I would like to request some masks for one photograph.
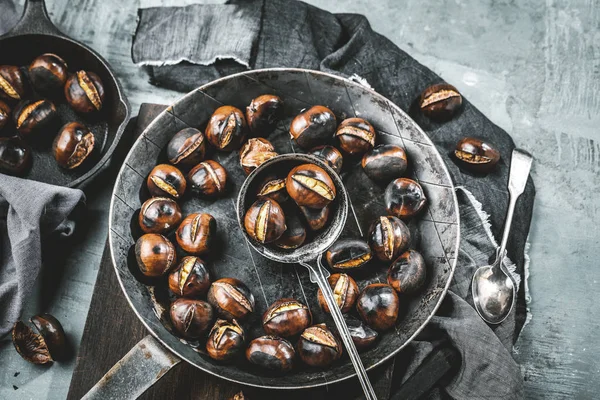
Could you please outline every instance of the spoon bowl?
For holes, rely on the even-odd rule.
[[[472,280],[472,292],[475,308],[483,320],[490,324],[498,324],[505,320],[512,310],[514,306],[514,300],[516,297],[516,290],[512,278],[501,269],[499,265],[489,265],[478,268],[475,273]]]

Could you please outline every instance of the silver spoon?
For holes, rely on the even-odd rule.
[[[484,321],[490,324],[498,324],[505,320],[514,306],[516,295],[515,285],[510,275],[502,269],[502,263],[506,255],[506,247],[510,231],[515,208],[518,197],[523,193],[527,180],[533,159],[531,155],[523,150],[514,149],[512,155],[508,188],[510,197],[508,210],[501,244],[497,251],[493,265],[483,266],[477,269],[472,280],[472,293],[475,309]]]
[[[351,337],[346,323],[334,297],[331,287],[327,280],[329,273],[323,266],[321,262],[321,254],[334,243],[342,232],[345,224],[349,205],[348,195],[341,179],[325,162],[314,156],[303,154],[284,154],[273,158],[262,164],[247,177],[240,189],[237,202],[237,216],[240,227],[248,243],[262,255],[277,262],[291,264],[300,264],[308,269],[311,282],[316,283],[322,292],[344,345],[347,351],[367,400],[376,400],[377,398],[362,361]],[[311,162],[324,169],[331,177],[337,192],[336,198],[331,205],[330,221],[328,227],[310,242],[294,250],[279,249],[274,246],[265,246],[252,239],[246,232],[243,223],[245,212],[255,199],[258,183],[268,175],[291,170],[294,166]]]

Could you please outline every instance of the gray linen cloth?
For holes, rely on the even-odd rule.
[[[450,290],[437,314],[426,329],[404,354],[413,355],[396,358],[396,368],[401,363],[406,371],[403,379],[409,376],[439,341],[446,338],[458,349],[462,360],[459,370],[445,387],[435,389],[430,393],[431,399],[449,395],[454,398],[523,398],[523,381],[519,367],[512,357],[512,348],[526,320],[525,287],[522,279],[526,262],[525,249],[532,213],[535,191],[531,178],[517,206],[508,251],[511,262],[507,263],[519,283],[517,306],[506,321],[498,326],[490,327],[483,322],[472,307],[470,281],[476,267],[489,262],[501,233],[508,202],[507,186],[511,151],[515,146],[510,136],[495,125],[466,100],[462,112],[449,122],[438,124],[423,118],[415,109],[415,101],[425,87],[443,80],[384,37],[374,32],[364,16],[352,14],[333,14],[295,0],[234,1],[220,6],[193,5],[181,8],[148,8],[139,10],[139,23],[133,43],[132,55],[134,62],[147,66],[153,84],[185,92],[213,79],[249,68],[296,67],[327,71],[348,77],[357,75],[365,79],[374,89],[394,102],[409,114],[425,131],[436,145],[446,162],[457,188],[461,217],[461,243],[457,268]],[[449,156],[458,140],[466,136],[475,136],[492,143],[499,149],[503,157],[496,171],[484,177],[471,175],[459,169]],[[191,38],[186,27],[191,21],[200,22],[200,28]],[[156,27],[160,25],[161,36],[170,37],[169,41],[156,40]],[[205,54],[219,55],[214,63],[207,65]],[[230,25],[237,18],[246,18],[245,24]],[[199,48],[203,49],[194,58],[189,55]],[[256,19],[256,9],[261,11],[260,18]],[[173,52],[173,43],[177,43],[178,51]],[[248,53],[248,43],[252,43],[252,50]]]
[[[86,199],[81,190],[55,186],[0,174],[0,233],[2,240],[0,259],[0,338],[6,335],[20,316],[24,305],[31,293],[42,267],[42,251],[44,242],[50,236],[68,237],[74,232],[75,223],[69,217],[78,204]],[[47,250],[55,253],[60,250],[55,247]]]

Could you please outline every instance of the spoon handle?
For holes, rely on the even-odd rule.
[[[327,279],[329,272],[323,268],[320,255],[317,259],[317,265],[313,266],[305,263],[299,263],[309,269],[311,282],[317,283],[325,299],[345,347],[349,355],[363,390],[366,400],[378,400],[366,371],[351,336],[341,311],[336,302],[332,291]]]
[[[523,150],[513,149],[508,186],[510,199],[506,219],[504,231],[501,244],[497,254],[497,259],[495,264],[500,265],[505,255],[507,243],[512,223],[515,208],[517,200],[524,191],[532,164],[533,158],[530,154]]]

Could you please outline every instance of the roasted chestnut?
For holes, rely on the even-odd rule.
[[[319,209],[315,209],[303,206],[299,207],[309,227],[313,231],[318,231],[324,228],[328,221],[331,208],[329,205]]]
[[[0,137],[0,172],[13,175],[22,176],[31,165],[32,157],[30,148],[20,137],[15,136],[11,137]]]
[[[187,256],[182,258],[177,268],[169,274],[168,282],[170,290],[176,295],[182,297],[195,298],[204,296],[207,292],[211,284],[209,272],[203,260],[194,256]]]
[[[0,65],[0,99],[12,102],[16,102],[24,99],[28,92],[27,79],[24,72],[19,67],[8,65]]]
[[[214,320],[214,311],[210,304],[204,301],[194,299],[178,298],[170,305],[170,316],[173,327],[178,335],[185,339],[194,340],[200,338],[211,327]]]
[[[388,271],[387,278],[388,283],[399,293],[406,294],[413,294],[423,287],[426,279],[426,269],[425,262],[420,253],[414,250],[409,250],[405,252],[392,263]]]
[[[13,113],[13,119],[18,132],[23,138],[33,133],[40,132],[51,125],[57,116],[57,110],[54,104],[47,100],[41,100],[35,101],[25,100],[18,104]]]
[[[459,91],[454,86],[444,83],[439,84],[435,84],[425,89],[422,93],[419,100],[419,106],[423,114],[432,120],[441,121],[449,120],[460,108],[462,104],[462,97]]]
[[[272,175],[266,177],[263,181],[263,183],[259,185],[259,189],[257,193],[257,197],[261,198],[262,197],[270,198],[281,204],[287,200],[289,196],[288,195],[285,184],[285,179],[280,179]]]
[[[348,118],[341,122],[337,129],[336,134],[340,148],[347,153],[353,156],[361,156],[374,147],[376,135],[375,130],[369,122],[361,118]]]
[[[12,334],[13,343],[18,353],[27,361],[37,364],[44,364],[55,361],[60,361],[66,359],[66,336],[63,328],[61,324],[56,318],[49,314],[43,314],[32,317],[30,321],[39,333],[35,333],[31,328],[18,320],[13,327]]]
[[[0,131],[2,130],[9,120],[10,119],[11,109],[4,101],[0,100]]]
[[[426,203],[426,197],[420,184],[413,180],[408,178],[398,178],[388,184],[385,191],[384,200],[388,214],[393,215],[402,219],[408,219],[419,213],[424,207]]]
[[[180,170],[173,166],[168,164],[161,164],[154,167],[147,179],[147,186],[151,196],[164,197],[168,196],[177,199],[182,197],[186,189],[187,182]]]
[[[239,152],[240,164],[246,174],[249,174],[256,168],[266,161],[278,155],[273,146],[269,141],[263,138],[251,138],[243,145]]]
[[[143,275],[150,277],[158,277],[167,273],[176,263],[176,254],[174,245],[165,237],[159,234],[150,233],[142,236],[137,240],[135,247],[135,254],[138,266]]]
[[[312,315],[307,306],[297,300],[289,298],[284,299],[280,299],[273,303],[264,313],[262,321],[265,332],[269,335],[285,337],[295,336],[312,324]]]
[[[246,119],[251,133],[256,136],[265,136],[271,133],[275,128],[280,119],[283,117],[284,108],[282,99],[276,95],[264,94],[254,99],[246,109]]]
[[[144,202],[141,207],[138,219],[142,231],[146,233],[165,233],[173,229],[178,226],[182,219],[181,211],[178,204],[172,198],[157,197],[153,197]]]
[[[342,168],[343,164],[343,157],[340,151],[336,148],[332,146],[328,145],[322,145],[314,148],[309,151],[309,154],[314,155],[318,157],[327,162],[330,167],[339,174]]]
[[[105,94],[103,83],[98,75],[92,72],[80,70],[67,79],[64,89],[65,96],[71,108],[80,113],[89,113],[102,110]]]
[[[206,149],[204,134],[197,129],[188,127],[183,129],[175,134],[169,142],[167,146],[167,156],[170,163],[179,167],[190,168],[204,160]]]
[[[392,328],[395,324],[398,317],[399,309],[399,299],[395,290],[389,284],[375,283],[367,286],[363,289],[358,298],[356,307],[359,315],[364,322],[372,328],[378,331],[384,331]]]
[[[260,198],[251,205],[251,206],[246,212],[244,219],[244,227],[249,236],[255,240],[263,244],[272,242],[280,238],[286,229],[285,216],[281,207],[277,202],[269,198]]]
[[[343,273],[337,273],[329,276],[328,281],[333,293],[336,302],[342,313],[348,313],[354,305],[359,293],[359,288],[353,278]],[[330,313],[330,310],[321,290],[319,288],[318,293],[318,301],[321,307],[326,313]]]
[[[337,337],[333,334],[325,324],[318,324],[305,329],[301,335],[297,345],[299,355],[302,361],[306,364],[313,367],[327,367],[342,356],[342,347],[340,342]]]
[[[283,233],[274,243],[278,247],[284,249],[295,249],[301,246],[305,241],[307,234],[306,229],[300,218],[298,211],[294,208],[290,207],[284,208],[286,230]]]
[[[68,67],[66,62],[56,54],[46,53],[34,59],[28,68],[30,81],[37,92],[44,94],[54,94],[59,93],[64,86],[68,76]]]
[[[232,151],[240,148],[246,137],[246,122],[242,111],[232,106],[222,106],[215,110],[208,122],[205,132],[206,137],[209,142],[218,149],[224,151]]]
[[[382,216],[371,225],[368,238],[370,247],[380,261],[387,262],[394,260],[408,248],[411,238],[409,228],[399,218],[392,216]]]
[[[70,169],[74,169],[81,165],[90,155],[93,152],[95,144],[95,135],[84,125],[77,122],[72,122],[63,126],[53,142],[53,151],[54,157],[60,167]]]
[[[237,279],[233,278],[222,278],[212,283],[207,296],[208,301],[215,309],[219,316],[230,321],[234,319],[242,320],[254,311],[255,302],[254,297],[250,290],[244,283]]]
[[[291,370],[294,365],[295,351],[293,345],[285,339],[275,336],[262,336],[251,341],[246,351],[246,358],[251,363],[266,369],[278,372],[286,372]]]
[[[312,164],[302,164],[292,169],[289,173],[286,180],[286,188],[291,198],[295,201],[297,205],[318,209],[327,206],[336,197],[336,189],[332,180],[328,173],[319,166]]]
[[[500,160],[500,153],[491,145],[479,139],[467,137],[459,141],[454,152],[455,159],[458,161],[459,165],[474,172],[487,173],[492,171]]]
[[[372,258],[372,253],[368,244],[362,240],[356,239],[340,239],[333,244],[326,252],[325,257],[329,266],[334,269],[342,272],[346,272],[358,269],[366,265]]]
[[[359,351],[368,349],[374,345],[378,338],[378,333],[365,324],[360,320],[350,315],[344,315],[345,321],[353,341],[356,347]]]
[[[218,319],[210,331],[208,337],[206,344],[206,350],[208,355],[213,359],[219,361],[229,361],[235,358],[243,352],[245,339],[244,336],[244,332],[242,328],[235,319],[232,321]]]
[[[232,396],[229,400],[249,400],[249,398],[244,395],[243,391],[240,391]]]
[[[326,107],[317,105],[303,112],[295,117],[292,121],[289,130],[291,138],[294,139],[299,146],[304,149],[309,149],[318,145],[322,144],[332,138],[336,128],[336,118],[332,111]]]
[[[221,196],[226,191],[227,176],[227,172],[218,162],[211,160],[207,160],[196,165],[188,174],[188,184],[190,184],[192,192],[200,196],[211,197]]]
[[[407,168],[407,157],[404,149],[396,145],[387,144],[385,145],[379,145],[364,155],[361,164],[366,175],[371,179],[380,183],[387,183],[393,179],[401,177],[405,172]]]
[[[182,249],[188,253],[195,255],[203,255],[209,253],[213,241],[216,234],[216,221],[212,215],[205,213],[195,213],[187,216],[181,223],[176,232],[176,238],[177,242]]]

